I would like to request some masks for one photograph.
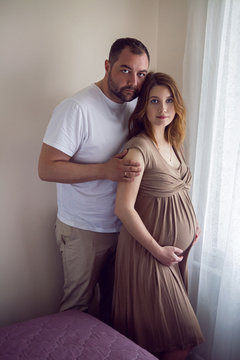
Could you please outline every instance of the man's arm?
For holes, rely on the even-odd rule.
[[[107,162],[102,164],[81,164],[72,162],[70,156],[59,150],[53,147],[43,143],[39,159],[38,170],[40,179],[46,181],[62,183],[76,183],[106,179],[114,181],[119,181],[130,182],[134,180],[134,177],[139,175],[141,171],[140,164],[137,162],[130,160],[125,160],[121,158],[128,152],[126,151],[118,154]]]

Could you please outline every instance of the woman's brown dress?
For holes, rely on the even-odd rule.
[[[145,169],[136,202],[135,207],[145,225],[156,241],[162,246],[169,245],[176,246],[184,250],[184,259],[179,264],[168,267],[161,264],[122,227],[119,238],[116,257],[114,294],[113,299],[113,315],[114,327],[122,333],[144,348],[155,353],[183,349],[195,346],[203,341],[202,333],[187,294],[187,270],[186,266],[187,258],[195,236],[196,226],[196,218],[188,192],[191,180],[191,174],[185,163],[181,153],[175,152],[181,164],[178,169],[174,169],[165,161],[156,148],[150,138],[145,135],[140,135],[128,141],[126,148],[136,148],[140,150],[143,156],[145,164]]]

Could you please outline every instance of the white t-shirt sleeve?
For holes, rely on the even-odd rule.
[[[73,156],[79,148],[80,148],[86,132],[86,125],[83,117],[81,108],[79,104],[71,99],[67,99],[58,105],[54,110],[50,121],[43,139],[43,142],[65,153],[70,156]]]

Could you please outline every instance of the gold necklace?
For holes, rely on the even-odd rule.
[[[162,156],[165,159],[169,162],[172,163],[172,161],[173,149],[171,145],[170,144],[169,151],[168,153],[163,151],[158,144],[155,144],[155,145],[159,152]]]

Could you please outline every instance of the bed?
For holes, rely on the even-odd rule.
[[[65,312],[49,315],[7,326],[0,328],[0,360],[21,360],[25,359],[30,360],[104,360],[157,360],[154,356],[131,341],[110,327],[94,317],[82,312],[75,310],[70,310]]]

